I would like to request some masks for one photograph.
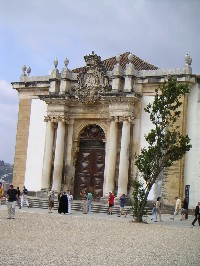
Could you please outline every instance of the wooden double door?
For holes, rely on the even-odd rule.
[[[74,190],[74,196],[76,200],[81,198],[80,194],[83,190],[90,191],[95,199],[99,198],[103,196],[104,169],[105,163],[105,144],[103,141],[104,134],[101,128],[95,125],[93,125],[85,129],[80,138],[79,152],[78,153],[77,158],[75,175]]]

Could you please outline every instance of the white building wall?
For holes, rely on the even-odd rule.
[[[191,208],[195,207],[200,200],[200,89],[197,83],[191,90],[189,95],[188,102],[187,125],[187,133],[189,136],[191,140],[192,147],[190,151],[186,153],[185,162],[184,181],[184,185],[190,185],[189,198],[189,208]]]
[[[44,117],[46,114],[47,106],[45,102],[38,99],[33,99],[31,105],[30,123],[29,130],[29,134],[26,165],[25,180],[25,185],[29,191],[37,191],[41,190],[41,183],[43,163],[44,149],[45,142],[46,124],[44,121]]]
[[[140,137],[140,150],[143,148],[148,146],[148,144],[145,139],[144,136],[149,133],[153,126],[152,122],[150,120],[149,115],[148,113],[144,111],[144,107],[145,109],[149,103],[153,103],[154,99],[154,96],[143,96],[141,100],[141,120]],[[154,190],[154,185],[149,193],[148,200],[155,200],[156,196],[157,197],[161,195],[155,195]]]

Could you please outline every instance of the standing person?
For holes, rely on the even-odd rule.
[[[152,216],[151,220],[155,221],[156,219],[156,204],[154,201],[152,211]]]
[[[82,196],[82,204],[83,214],[87,214],[87,204],[86,206],[87,200],[87,194],[85,190],[83,191],[81,191],[83,192],[79,194]]]
[[[179,197],[175,197],[176,202],[175,205],[175,209],[173,217],[170,219],[174,220],[175,216],[179,214],[179,212],[181,209],[181,199],[180,201]]]
[[[87,208],[87,212],[90,213],[91,213],[91,206],[93,197],[91,192],[88,192],[87,197],[87,203],[86,201]]]
[[[22,208],[24,204],[24,200],[26,204],[29,209],[29,205],[27,197],[28,193],[28,191],[26,187],[24,185],[21,198],[21,206]]]
[[[17,192],[18,196],[17,203],[19,207],[20,210],[21,208],[21,193],[19,187],[17,187]]]
[[[188,219],[188,202],[187,198],[184,198],[183,202],[182,203],[182,210],[181,208],[182,219],[180,220],[184,220]]]
[[[195,209],[195,218],[192,223],[192,224],[194,227],[196,222],[198,219],[199,227],[200,225],[200,202],[198,202],[198,204]]]
[[[49,213],[52,213],[52,209],[54,206],[54,191],[51,190],[49,193],[48,198],[48,203]]]
[[[158,197],[156,203],[156,219],[153,221],[157,222],[157,213],[159,216],[159,221],[162,222],[161,217],[161,197]]]
[[[126,218],[126,214],[124,212],[124,207],[126,202],[126,198],[125,194],[122,194],[119,199],[120,203],[120,209],[119,218],[121,215],[125,215]]]
[[[109,192],[108,202],[109,208],[108,215],[112,215],[112,209],[114,205],[114,193],[113,195],[112,191]]]
[[[4,193],[4,191],[2,186],[2,182],[0,182],[0,205],[1,207],[1,203]]]
[[[17,191],[11,183],[10,188],[9,190],[8,188],[7,195],[7,201],[8,199],[7,205],[8,215],[7,219],[14,219],[15,217],[15,210],[17,199],[18,196]]]
[[[73,202],[73,196],[69,190],[67,190],[68,204],[68,213],[71,214],[72,213],[71,209]]]
[[[63,192],[60,198],[59,206],[58,208],[58,212],[59,214],[64,213],[64,214],[68,213],[68,198],[66,194],[66,192]]]

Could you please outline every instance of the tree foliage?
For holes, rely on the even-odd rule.
[[[182,158],[186,152],[190,150],[191,146],[188,135],[182,135],[180,131],[180,127],[178,119],[180,119],[183,96],[189,92],[189,88],[187,84],[179,84],[175,78],[170,77],[167,82],[166,80],[161,87],[155,90],[155,95],[154,102],[145,108],[145,112],[149,113],[150,119],[153,125],[149,133],[144,137],[148,144],[135,159],[135,163],[138,169],[139,174],[145,182],[142,186],[140,180],[139,182],[140,186],[138,188],[138,182],[134,181],[133,184],[133,208],[136,221],[142,222],[142,218],[149,193],[153,185],[158,177],[166,167],[172,166],[174,162]]]

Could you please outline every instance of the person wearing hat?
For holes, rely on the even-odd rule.
[[[10,189],[8,189],[7,194],[7,198],[8,202],[7,203],[8,215],[7,219],[14,219],[15,217],[15,209],[18,196],[17,190],[13,188],[15,187],[11,184],[10,187]]]
[[[112,215],[112,209],[114,205],[114,193],[113,195],[112,190],[111,192],[110,190],[108,199],[109,209],[108,214],[111,215]]]

